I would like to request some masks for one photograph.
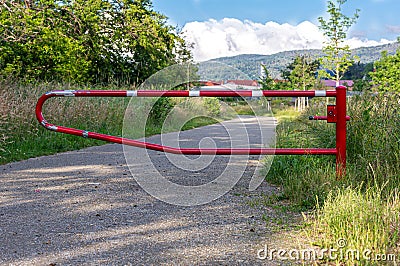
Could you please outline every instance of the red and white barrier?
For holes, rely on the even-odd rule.
[[[350,119],[346,114],[346,88],[341,86],[335,90],[321,91],[225,91],[168,91],[146,90],[127,90],[129,91],[115,90],[108,91],[100,90],[79,90],[51,91],[41,96],[38,101],[36,107],[36,116],[40,124],[49,130],[62,133],[127,145],[175,154],[198,155],[303,155],[336,155],[337,176],[341,177],[345,174],[346,158],[346,122]],[[45,120],[42,111],[43,105],[49,98],[56,97],[264,97],[336,97],[335,117],[336,129],[336,148],[326,149],[311,148],[299,149],[265,148],[231,149],[221,148],[211,149],[185,148],[176,148],[114,136],[51,124]],[[328,120],[328,117],[319,117],[315,116],[313,120]]]

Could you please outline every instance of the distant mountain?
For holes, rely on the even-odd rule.
[[[261,70],[261,64],[265,64],[268,70],[273,78],[280,78],[280,70],[284,69],[297,55],[305,54],[310,56],[314,59],[324,56],[322,50],[297,50],[295,51],[288,51],[270,55],[258,55],[254,54],[240,55],[232,57],[224,57],[215,59],[202,63],[202,65],[199,69],[199,74],[202,79],[211,80],[245,79],[251,78],[255,80],[259,79]],[[388,51],[388,54],[395,54],[396,50],[400,47],[399,43],[392,43],[390,44],[372,47],[366,47],[355,49],[353,50],[353,54],[359,57],[361,63],[367,63],[376,61],[380,59],[382,51]]]

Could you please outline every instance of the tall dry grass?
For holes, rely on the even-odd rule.
[[[351,181],[359,184],[363,183],[366,188],[375,186],[384,187],[384,193],[389,194],[395,189],[399,189],[400,180],[400,94],[391,93],[377,95],[369,94],[353,97],[349,102],[349,114],[352,118],[348,126],[348,159],[350,163],[350,169],[353,173]]]
[[[3,92],[4,91],[0,90],[0,152],[5,152],[5,148],[7,139],[6,129],[5,131],[7,119],[8,107],[6,104],[6,100],[3,94]],[[1,156],[0,158],[1,160]]]
[[[0,154],[0,163],[4,163],[52,153],[101,144],[102,142],[90,140],[86,140],[71,136],[54,133],[46,130],[40,126],[35,116],[35,108],[38,98],[44,93],[52,90],[81,89],[83,87],[76,87],[66,84],[51,83],[29,84],[2,81],[0,84],[0,96],[2,100],[0,104],[1,111],[0,120],[1,147]],[[43,111],[47,120],[52,123],[67,126],[89,130],[108,134],[121,135],[124,111],[128,100],[119,98],[52,98],[46,102]]]
[[[0,164],[65,151],[78,149],[94,145],[104,144],[104,142],[51,132],[41,127],[35,117],[35,108],[38,98],[47,91],[58,90],[107,89],[127,89],[125,88],[87,88],[75,86],[69,84],[49,83],[25,84],[3,80],[0,84],[0,95],[1,99],[0,108]],[[60,125],[117,136],[122,136],[124,118],[130,99],[126,98],[97,98],[62,97],[49,99],[44,105],[43,112],[47,121],[56,125]],[[143,133],[147,136],[161,133],[163,131],[172,131],[188,129],[215,123],[218,121],[209,116],[207,107],[202,100],[189,102],[194,106],[190,107],[186,102],[183,109],[178,107],[174,113],[182,109],[183,116],[175,115],[174,119],[178,119],[180,121],[169,121],[173,124],[164,125],[163,122],[173,108],[181,103],[182,99],[166,98],[160,98],[150,106],[141,105],[136,108],[132,114],[135,119],[139,119],[141,126],[144,122],[147,130]],[[138,138],[144,137],[142,130],[136,130],[137,126],[132,118],[130,131],[127,137]],[[144,121],[140,111],[144,108],[151,108],[150,114]],[[189,116],[190,120],[183,126],[179,123]],[[190,118],[200,116],[197,120]]]

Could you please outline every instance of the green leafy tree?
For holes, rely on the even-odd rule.
[[[270,90],[274,89],[275,85],[275,82],[273,78],[271,77],[269,72],[267,68],[264,64],[261,65],[262,69],[262,73],[263,72],[260,78],[259,82],[262,90]]]
[[[288,73],[288,79],[293,87],[298,88],[303,90],[307,90],[311,88],[315,85],[316,81],[316,74],[319,67],[319,60],[312,60],[309,56],[303,55],[299,55],[294,59],[292,63],[288,65],[287,69]]]
[[[277,88],[277,84],[273,78],[271,76],[268,70],[266,65],[262,64],[261,63],[262,73],[259,82],[259,83],[261,86],[261,90],[272,90]],[[271,98],[261,97],[260,101],[262,106],[265,106],[270,112],[271,108],[271,103],[272,99]]]
[[[90,60],[86,60],[84,48],[76,38],[68,38],[65,33],[76,30],[71,13],[66,12],[63,6],[57,12],[54,4],[49,1],[36,2],[30,1],[4,1],[0,7],[0,22],[2,26],[0,29],[0,71],[3,76],[29,77],[39,77],[46,78],[62,76],[69,80],[81,79],[87,74],[87,70],[90,64]]]
[[[362,80],[371,81],[370,72],[373,71],[374,67],[374,63],[365,63],[357,62],[350,66],[346,72],[343,77],[343,79],[348,80]]]
[[[351,54],[351,51],[348,45],[344,45],[344,42],[347,36],[347,33],[350,27],[355,24],[359,16],[359,9],[357,9],[351,18],[342,13],[342,7],[348,0],[337,0],[333,1],[328,1],[327,10],[330,19],[326,20],[322,17],[318,18],[320,25],[319,27],[328,39],[323,48],[323,50],[326,54],[321,60],[322,67],[333,72],[335,77],[336,85],[339,86],[339,82],[346,71],[353,63],[355,59]],[[320,75],[323,77],[331,77],[324,71],[320,71]]]
[[[317,70],[319,66],[319,62],[316,60],[313,61],[309,56],[304,55],[296,56],[291,64],[288,65],[287,70],[288,79],[290,83],[293,88],[297,88],[303,90],[307,90],[313,87],[316,83],[316,76]],[[307,98],[303,97],[297,99],[298,111],[303,111],[308,104]]]
[[[176,32],[176,28],[167,25],[166,17],[154,11],[150,0],[38,0],[12,1],[1,1],[0,9],[0,75],[4,77],[11,76],[27,79],[54,80],[96,83],[109,83],[115,81],[123,81],[127,83],[139,83],[158,70],[175,63],[190,60],[190,54],[183,39]]]
[[[375,69],[370,74],[372,78],[372,84],[380,91],[385,92],[387,91],[400,93],[400,49],[398,49],[395,55],[388,55],[386,51],[382,53],[382,58],[374,64]]]
[[[374,68],[374,63],[365,63],[357,62],[357,63],[350,66],[348,70],[346,72],[343,77],[343,79],[348,80],[352,80],[354,81],[353,90],[356,91],[363,91],[368,90],[371,88],[371,84],[372,79],[370,75],[370,72],[372,72]]]

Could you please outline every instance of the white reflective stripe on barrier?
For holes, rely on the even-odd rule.
[[[59,96],[72,97],[76,96],[73,94],[77,91],[73,90],[65,90],[63,91],[53,91],[46,93],[49,94],[53,94]]]
[[[322,90],[318,90],[320,91],[315,91],[315,97],[326,97],[326,91]]]
[[[252,93],[252,97],[263,97],[263,91],[259,90],[253,90]]]
[[[189,91],[189,97],[200,97],[200,91]]]
[[[127,91],[127,97],[137,97],[138,92],[136,91]]]

